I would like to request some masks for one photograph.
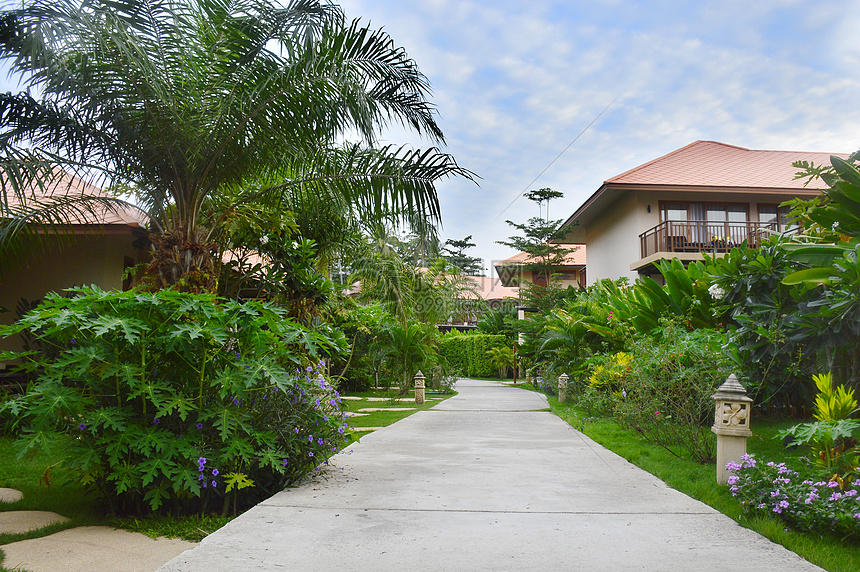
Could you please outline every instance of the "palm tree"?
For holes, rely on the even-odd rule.
[[[284,209],[321,197],[355,219],[385,211],[417,225],[438,221],[440,212],[434,182],[445,176],[473,176],[436,148],[422,151],[393,146],[373,147],[379,132],[390,124],[400,124],[440,144],[445,142],[428,99],[429,84],[412,59],[383,32],[345,21],[342,10],[325,0],[291,0],[284,9],[265,0],[35,0],[21,8],[0,13],[0,57],[10,61],[13,72],[21,75],[30,91],[0,96],[0,158],[3,162],[0,215],[11,221],[0,234],[0,244],[27,221],[46,220],[58,227],[64,218],[53,213],[83,208],[89,202],[118,206],[114,199],[71,196],[56,198],[50,206],[35,200],[29,189],[47,186],[61,169],[103,186],[132,192],[151,218],[153,257],[148,273],[158,288],[179,283],[189,287],[212,288],[215,274],[213,256],[221,225],[236,209],[255,204]],[[213,200],[225,192],[233,201]],[[12,198],[24,206],[11,211]],[[344,143],[348,135],[361,142]]]
[[[392,320],[381,332],[376,343],[380,356],[393,362],[395,370],[399,377],[400,392],[403,396],[409,391],[410,383],[416,372],[436,354],[438,346],[438,332],[433,324],[427,324],[419,322],[400,323]]]
[[[516,358],[512,347],[500,346],[491,348],[485,352],[486,356],[494,367],[497,369],[500,378],[506,378],[509,370],[513,370],[516,366]]]

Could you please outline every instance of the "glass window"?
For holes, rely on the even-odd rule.
[[[707,208],[707,222],[726,222],[726,210],[725,206],[719,205],[709,205]]]
[[[727,220],[730,222],[747,222],[747,211],[746,206],[742,205],[727,205]]]
[[[758,210],[759,222],[768,224],[777,222],[777,207],[773,205],[759,205]]]
[[[665,220],[670,221],[684,221],[688,220],[688,207],[684,204],[667,204],[665,207]]]
[[[781,207],[774,205],[759,205],[758,210],[759,222],[769,224],[773,224],[775,230],[783,232],[787,230],[793,230],[800,227],[796,224],[789,224],[788,214],[791,208],[785,206]]]

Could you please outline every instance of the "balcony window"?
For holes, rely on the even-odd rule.
[[[773,230],[780,232],[792,231],[798,229],[799,225],[791,223],[788,217],[789,207],[780,207],[776,205],[758,205],[758,212],[759,222],[765,223],[773,226]]]

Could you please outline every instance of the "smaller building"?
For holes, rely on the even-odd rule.
[[[141,246],[147,241],[143,240],[146,217],[141,213],[131,209],[112,209],[94,204],[88,212],[68,217],[56,234],[34,226],[29,237],[24,239],[22,251],[25,255],[16,263],[0,268],[0,309],[0,323],[9,324],[17,319],[17,308],[41,300],[49,292],[60,292],[73,286],[94,285],[104,289],[128,289],[132,282],[123,276],[125,270],[145,261],[146,252],[135,246]],[[69,174],[44,191],[29,191],[35,199],[45,201],[58,196],[78,197],[83,195],[106,197],[103,191]],[[0,340],[0,349],[18,349],[12,340]],[[10,200],[10,207],[20,206]]]
[[[548,274],[527,269],[530,264],[539,264],[539,260],[532,260],[527,253],[521,252],[494,265],[496,271],[503,286],[510,287],[529,283],[546,287],[551,279],[557,280],[563,288],[570,286],[586,286],[586,246],[582,244],[569,244],[570,251],[565,255],[563,264],[553,268],[552,272]]]

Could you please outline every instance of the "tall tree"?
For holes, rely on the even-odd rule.
[[[469,249],[475,247],[475,243],[471,242],[472,235],[468,235],[463,240],[451,239],[446,240],[440,251],[448,254],[442,254],[442,256],[448,263],[457,268],[465,275],[470,276],[478,276],[482,275],[483,269],[483,258],[469,256],[465,251]]]
[[[550,242],[567,234],[568,228],[561,226],[562,220],[546,220],[539,217],[533,217],[523,224],[505,221],[521,233],[497,242],[515,249],[528,255],[521,265],[521,269],[532,273],[533,281],[520,284],[521,292],[530,304],[539,307],[554,305],[552,293],[557,286],[557,280],[552,279],[555,271],[565,264],[567,255],[576,249]],[[527,197],[535,203],[561,196],[561,193],[550,189],[542,189],[539,191],[551,191],[551,196],[544,192],[532,191],[532,195]],[[542,284],[537,284],[534,277],[543,277]]]
[[[215,245],[223,221],[242,206],[261,204],[283,209],[309,204],[318,196],[353,218],[386,212],[415,225],[438,221],[440,212],[434,184],[440,177],[472,175],[435,147],[424,151],[392,146],[374,147],[379,132],[390,124],[399,124],[440,144],[445,141],[428,98],[429,84],[414,62],[386,33],[346,20],[340,8],[324,0],[291,0],[284,9],[268,0],[38,0],[0,14],[0,54],[24,80],[29,92],[0,95],[0,158],[4,163],[0,213],[8,222],[0,235],[0,244],[29,221],[46,220],[60,227],[68,211],[92,209],[91,202],[116,206],[115,200],[78,196],[55,197],[49,206],[27,190],[51,184],[62,168],[100,185],[134,189],[153,226],[153,262],[148,272],[158,287],[178,284],[212,288]],[[212,199],[228,189],[235,200],[217,203]],[[358,134],[362,143],[341,144],[347,134]]]

